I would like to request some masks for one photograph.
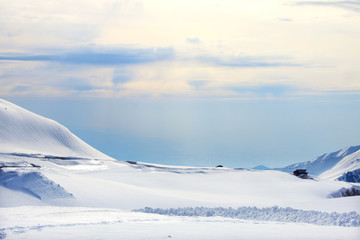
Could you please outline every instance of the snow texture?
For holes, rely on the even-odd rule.
[[[57,122],[33,113],[7,101],[0,99],[0,153],[15,153],[40,154],[58,156],[90,158],[111,159],[111,158],[93,148],[74,135],[66,128]]]
[[[147,207],[143,209],[133,210],[136,212],[153,213],[163,215],[175,216],[208,217],[218,216],[222,217],[243,219],[265,221],[282,222],[306,223],[320,225],[330,225],[348,227],[356,227],[360,226],[360,215],[355,212],[343,213],[339,213],[335,212],[329,213],[317,211],[308,211],[295,209],[287,207],[288,208],[281,208],[277,206],[268,208],[246,207],[240,207],[236,209],[232,208],[224,208],[220,207],[218,208],[196,207],[163,209],[157,208],[151,208]]]
[[[356,183],[360,183],[360,169],[357,169],[353,171],[350,171],[342,175],[342,176],[338,178],[338,180],[343,181]]]
[[[60,185],[55,183],[47,178],[39,172],[35,171],[18,171],[9,169],[5,170],[0,169],[0,185],[12,190],[19,191],[29,195],[33,197],[46,202],[52,199],[63,198],[72,198],[72,194],[65,191]]]
[[[336,198],[344,197],[359,196],[360,194],[360,186],[353,186],[350,188],[342,188],[339,190],[329,195],[329,197]]]
[[[216,240],[220,239],[235,240],[239,239],[256,240],[270,239],[277,240],[323,240],[336,240],[341,239],[358,240],[360,227],[350,227],[330,226],[300,223],[287,223],[251,220],[223,217],[201,217],[173,216],[125,211],[117,209],[66,207],[43,206],[39,207],[25,207],[0,208],[0,232],[2,236],[12,240],[29,240],[50,239],[54,240],[67,239],[85,239],[89,240],[110,239],[142,240],[177,239],[197,239]]]

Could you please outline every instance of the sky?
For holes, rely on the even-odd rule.
[[[232,167],[250,167],[260,164],[276,167],[300,161],[310,160],[320,154],[360,143],[360,67],[360,1],[314,1],[256,0],[248,1],[226,0],[186,0],[178,1],[152,0],[50,1],[0,0],[0,97],[60,122],[87,142],[105,153],[118,159],[177,165],[210,166],[220,164]]]

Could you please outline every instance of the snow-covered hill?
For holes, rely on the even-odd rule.
[[[293,164],[283,168],[275,169],[291,173],[297,169],[306,169],[310,175],[314,176],[318,176],[319,178],[330,179],[334,180],[338,178],[349,171],[353,171],[360,168],[360,145],[358,146],[350,146],[335,152],[323,154],[310,161]]]
[[[111,159],[110,157],[100,152],[87,144],[73,134],[66,128],[60,124],[54,121],[33,113],[7,101],[0,99],[0,153],[14,153],[37,154],[49,155],[63,157],[99,158],[102,159]]]

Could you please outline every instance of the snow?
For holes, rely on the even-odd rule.
[[[66,128],[60,124],[54,121],[38,115],[24,109],[7,101],[0,99],[0,153],[22,153],[37,154],[39,153],[47,155],[62,156],[67,156],[87,158],[111,159],[111,158],[93,148],[74,135]]]
[[[355,169],[357,170],[347,172],[340,177],[339,176],[338,180],[343,181],[351,182],[356,183],[360,183],[360,169]]]
[[[162,215],[179,216],[197,216],[208,217],[219,216],[223,217],[254,220],[280,222],[309,223],[319,225],[333,225],[347,227],[360,227],[360,215],[355,212],[345,213],[336,213],[338,212],[329,213],[317,211],[307,211],[290,208],[280,208],[275,206],[268,208],[244,207],[240,207],[236,209],[232,208],[224,208],[220,207],[216,208],[211,208],[199,207],[193,208],[189,207],[187,208],[155,209],[147,207],[143,209],[134,210],[135,212],[154,213]]]
[[[69,198],[73,198],[72,194],[68,193],[60,185],[55,183],[47,178],[42,174],[38,171],[30,170],[26,169],[20,170],[11,167],[10,168],[6,168],[0,170],[0,184],[7,188],[11,190],[19,191],[38,199],[44,202],[49,203],[53,200],[57,201],[59,199]]]
[[[351,188],[351,184],[338,181],[321,180],[317,181],[300,179],[290,174],[278,171],[241,170],[221,168],[197,168],[153,166],[146,163],[147,167],[141,164],[137,165],[116,161],[74,159],[53,162],[43,158],[8,155],[2,155],[2,159],[9,158],[8,163],[19,162],[26,162],[42,167],[30,169],[25,166],[26,171],[34,171],[38,172],[47,179],[59,185],[74,197],[81,206],[117,208],[129,210],[147,206],[155,208],[190,207],[236,207],[245,206],[268,207],[276,206],[285,207],[291,207],[297,209],[346,212],[353,211],[360,212],[359,197],[336,199],[328,198],[331,194],[343,188]],[[71,205],[73,200],[61,198],[64,205]],[[20,166],[17,171],[25,171]],[[55,194],[52,199],[57,199]]]
[[[344,173],[358,169],[360,169],[360,145],[358,146],[353,146],[347,147],[338,151],[331,153],[324,154],[310,161],[293,164],[283,168],[278,168],[275,170],[280,170],[286,172],[292,173],[295,169],[306,169],[309,174],[313,176],[317,176],[323,179],[329,179],[333,180],[343,175]]]
[[[0,234],[9,239],[95,239],[125,239],[129,240],[138,239],[249,239],[312,239],[316,240],[323,239],[358,239],[360,231],[359,227],[322,226],[303,223],[285,223],[254,220],[249,220],[221,217],[203,217],[171,216],[125,211],[117,209],[41,206],[43,207],[28,207],[0,208]]]
[[[319,175],[320,178],[332,179],[336,179],[343,175],[345,173],[359,169],[360,169],[360,150],[357,150],[357,151],[345,156],[332,168],[326,171]]]
[[[341,198],[333,198],[334,194],[354,186],[349,183],[331,180],[340,171],[335,167],[339,164],[345,168],[352,168],[359,152],[355,147],[322,157],[321,163],[329,158],[335,164],[327,169],[337,173],[328,177],[315,180],[298,178],[289,173],[273,170],[260,170],[221,168],[206,168],[171,166],[138,162],[127,162],[117,161],[96,150],[78,138],[57,122],[44,118],[3,100],[0,101],[0,238],[19,239],[62,239],[119,239],[141,239],[145,236],[149,239],[166,239],[170,238],[185,239],[237,239],[243,236],[248,239],[325,239],[336,239],[340,238],[355,239],[359,234],[359,227],[344,227],[349,221],[355,226],[360,212],[360,196]],[[318,224],[329,222],[326,217],[333,212],[338,212],[333,216],[344,217],[344,223],[340,226],[318,226],[314,224],[304,223],[275,222],[275,215],[269,221],[259,218],[243,219],[231,218],[222,215],[209,217],[199,216],[164,216],[130,211],[147,207],[156,209],[204,208],[206,214],[219,208],[250,209],[259,216],[268,210],[281,209],[279,218],[286,219],[306,213],[320,216]],[[293,232],[302,232],[300,237]]]

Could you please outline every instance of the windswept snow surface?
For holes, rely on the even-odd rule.
[[[355,211],[360,212],[359,197],[343,198],[329,198],[331,194],[343,188],[351,188],[351,184],[338,181],[321,180],[317,181],[300,179],[290,174],[278,171],[267,170],[263,171],[242,169],[175,167],[138,163],[132,164],[125,162],[106,160],[69,159],[65,160],[49,159],[41,157],[37,158],[25,156],[9,155],[2,154],[0,158],[9,160],[4,163],[12,166],[15,162],[28,163],[41,168],[28,167],[15,167],[11,170],[24,171],[25,168],[29,171],[39,171],[43,176],[62,187],[66,192],[71,193],[79,205],[90,207],[101,207],[118,208],[130,210],[142,208],[146,206],[157,208],[190,207],[236,207],[245,206],[268,207],[276,206],[310,210],[346,212]],[[1,201],[2,206],[6,207],[5,201]],[[1,195],[0,200],[7,197]],[[68,206],[73,200],[69,199]]]
[[[20,172],[15,170],[6,171],[0,170],[0,184],[1,184],[10,189],[20,191],[32,196],[40,200],[47,201],[53,198],[68,198],[73,196],[66,192],[60,185],[56,184],[48,179],[40,173],[35,171]]]
[[[360,145],[358,146],[351,146],[332,153],[323,154],[314,159],[310,161],[293,164],[286,167],[276,169],[282,171],[291,173],[297,169],[306,169],[310,175],[319,177],[325,179],[331,179],[333,180],[341,176],[345,173],[349,171],[353,171],[360,168]]]
[[[0,99],[0,153],[16,153],[39,154],[58,156],[66,156],[88,158],[110,159],[111,158],[88,145],[69,131],[69,130],[60,124],[54,121],[33,113],[7,101]]]
[[[309,223],[319,225],[332,225],[348,227],[360,227],[360,214],[355,212],[345,213],[336,213],[338,212],[329,213],[317,211],[307,211],[290,208],[280,208],[276,206],[269,208],[241,207],[236,209],[232,208],[204,208],[206,207],[187,208],[155,209],[147,207],[143,209],[133,210],[136,212],[153,213],[162,215],[177,216],[191,216],[210,217],[217,216],[242,219],[266,221],[281,222]]]
[[[222,217],[205,217],[171,216],[126,211],[115,209],[72,207],[57,207],[43,206],[41,207],[30,207],[0,208],[0,238],[28,240],[51,239],[124,239],[128,240],[141,239],[155,240],[164,239],[188,239],[211,240],[224,239],[228,240],[247,239],[259,240],[270,239],[279,240],[298,239],[325,240],[346,239],[358,239],[360,229],[356,227],[322,226],[312,224],[271,222],[256,220],[247,220]]]

